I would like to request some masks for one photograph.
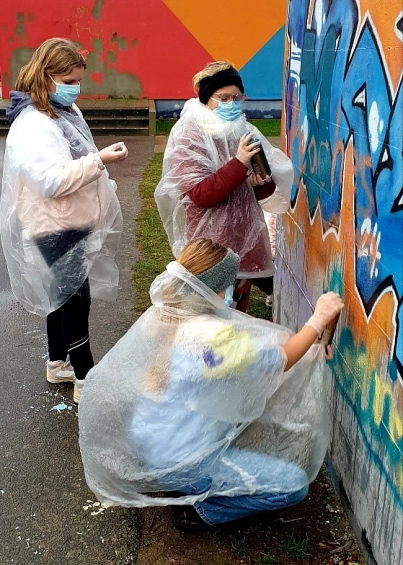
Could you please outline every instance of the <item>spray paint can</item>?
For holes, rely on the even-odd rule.
[[[272,173],[264,151],[260,145],[260,151],[254,155],[253,155],[251,159],[251,163],[254,173],[260,176],[264,181],[267,176],[271,177]],[[258,138],[254,137],[249,141],[248,145],[252,144],[250,143],[261,142]],[[253,131],[248,133],[253,134]]]
[[[321,336],[317,341],[325,346],[325,347],[332,344],[331,343],[333,339],[337,324],[339,320],[340,314],[338,314],[326,327]]]

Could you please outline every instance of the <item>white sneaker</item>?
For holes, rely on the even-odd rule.
[[[81,380],[76,378],[74,382],[74,384],[73,401],[78,404],[79,404],[81,396],[85,381],[85,379],[81,379]]]
[[[66,361],[47,361],[47,381],[51,383],[56,383],[75,382],[75,375],[74,370],[68,358]]]

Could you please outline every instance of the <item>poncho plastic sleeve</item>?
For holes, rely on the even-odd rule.
[[[168,141],[164,159],[162,175],[167,178],[167,182],[174,182],[177,187],[182,194],[186,193],[199,183],[207,178],[219,169],[216,164],[216,160],[211,157],[211,149],[206,142],[207,141],[202,132],[196,128],[182,127],[183,125],[178,122],[171,131]],[[230,159],[229,158],[219,164],[222,166],[226,164]]]
[[[268,212],[278,214],[284,214],[288,210],[290,203],[291,190],[294,177],[294,172],[291,160],[280,150],[272,146],[265,137],[261,135],[259,131],[255,128],[257,133],[260,137],[261,142],[261,146],[265,153],[272,171],[272,178],[276,185],[276,188],[273,194],[265,199],[259,200],[262,209]]]
[[[32,112],[24,117],[25,123],[25,135],[19,141],[19,149],[14,151],[15,163],[20,162],[20,181],[46,198],[65,196],[81,188],[98,179],[102,174],[99,158],[92,152],[85,156],[72,160],[69,145],[58,127],[54,124],[52,128],[43,129],[42,116],[36,112]],[[38,140],[38,128],[42,130]]]
[[[255,196],[258,201],[264,200],[270,197],[274,192],[276,188],[276,186],[273,180],[270,181],[264,185],[252,186]]]

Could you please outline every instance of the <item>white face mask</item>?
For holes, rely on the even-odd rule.
[[[234,300],[233,299],[234,285],[230,285],[230,286],[226,288],[224,299],[224,301],[227,306],[231,306]]]

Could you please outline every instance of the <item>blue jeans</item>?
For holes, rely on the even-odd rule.
[[[292,463],[266,455],[245,450],[230,449],[226,452],[222,462],[218,464],[217,475],[224,491],[239,484],[240,478],[237,474],[236,469],[242,467],[242,477],[249,472],[252,482],[255,477],[258,483],[273,484],[273,492],[259,492],[258,484],[256,485],[257,493],[253,495],[221,496],[213,496],[194,504],[195,510],[206,523],[212,525],[233,521],[264,511],[270,511],[277,510],[298,504],[307,496],[309,488],[306,473],[301,469]],[[209,490],[212,482],[211,478],[207,477],[194,484],[184,486],[178,489],[186,494],[200,494]]]

